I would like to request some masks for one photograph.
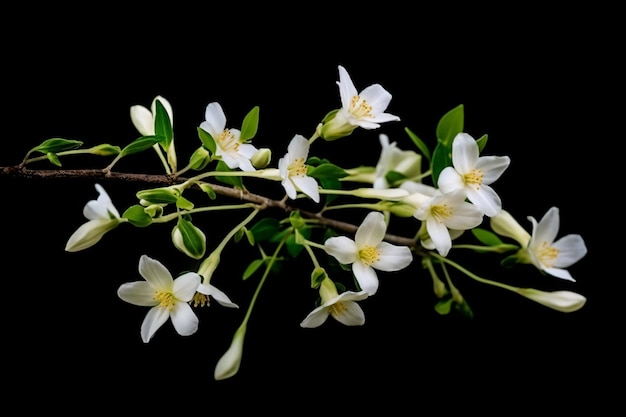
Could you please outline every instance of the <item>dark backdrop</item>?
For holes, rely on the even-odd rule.
[[[476,137],[489,134],[488,154],[511,156],[512,164],[495,186],[506,208],[530,228],[525,216],[541,217],[552,204],[561,208],[561,234],[581,233],[590,253],[571,269],[576,284],[540,275],[531,266],[504,273],[494,257],[466,258],[466,262],[487,278],[548,289],[569,289],[589,297],[583,310],[569,314],[556,312],[499,289],[478,284],[460,276],[455,281],[476,313],[473,321],[435,314],[430,279],[416,264],[400,274],[380,274],[380,293],[362,303],[367,323],[358,329],[342,326],[331,319],[318,329],[301,329],[298,324],[312,308],[315,295],[308,287],[310,267],[306,261],[289,265],[284,274],[269,278],[250,322],[240,374],[227,381],[213,382],[212,371],[242,317],[257,280],[242,283],[240,276],[252,253],[243,243],[228,245],[214,282],[243,307],[238,312],[215,305],[200,313],[200,329],[193,337],[181,338],[167,322],[148,345],[141,342],[139,328],[147,309],[128,305],[115,296],[120,283],[140,279],[136,267],[141,254],[149,254],[175,271],[187,268],[186,260],[169,242],[170,225],[139,229],[123,226],[107,235],[97,246],[79,253],[64,253],[66,239],[83,222],[82,207],[97,195],[92,181],[0,178],[3,194],[5,299],[9,300],[4,332],[6,361],[17,365],[10,374],[13,386],[30,390],[62,383],[66,393],[101,384],[99,390],[85,390],[90,399],[103,393],[114,401],[155,385],[176,389],[187,386],[199,400],[218,401],[218,393],[267,393],[266,401],[288,394],[302,402],[323,408],[320,398],[402,405],[421,400],[446,410],[469,392],[461,407],[499,399],[509,406],[525,399],[579,402],[585,400],[604,401],[605,394],[589,391],[601,373],[623,365],[611,355],[616,349],[615,281],[621,279],[601,257],[606,245],[596,237],[606,209],[598,209],[598,193],[583,185],[597,178],[595,159],[597,140],[607,135],[604,123],[598,123],[600,94],[607,94],[606,79],[581,68],[585,61],[608,67],[603,33],[591,39],[585,25],[559,23],[559,16],[530,15],[526,25],[512,25],[508,14],[486,22],[441,19],[442,15],[406,15],[399,10],[380,15],[378,23],[360,19],[334,19],[326,13],[299,15],[280,26],[268,21],[220,23],[186,15],[177,29],[122,12],[112,13],[108,25],[96,25],[87,16],[74,20],[59,17],[37,24],[37,34],[31,42],[14,33],[6,43],[4,135],[0,166],[16,165],[28,149],[53,136],[81,140],[88,146],[105,143],[123,146],[138,136],[128,117],[131,104],[149,105],[155,95],[165,96],[174,107],[175,139],[183,161],[198,144],[196,131],[209,101],[221,102],[230,126],[237,126],[252,106],[260,106],[260,126],[254,145],[274,148],[274,165],[295,133],[309,136],[326,112],[339,106],[337,65],[345,65],[358,89],[380,82],[394,96],[388,111],[403,118],[374,132],[359,131],[331,145],[316,141],[319,154],[346,166],[376,161],[380,150],[377,133],[385,132],[404,149],[411,145],[403,129],[408,127],[431,144],[439,117],[460,103],[465,106],[466,131]],[[140,185],[102,182],[120,210],[131,204]],[[206,224],[210,250],[238,220],[237,216]],[[117,168],[133,170],[155,157],[149,153],[124,159]],[[104,166],[104,159],[88,157],[65,160],[65,167]],[[63,394],[53,400],[64,407],[71,399]],[[243,407],[230,401],[230,409]]]

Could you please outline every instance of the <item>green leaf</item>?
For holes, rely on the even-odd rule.
[[[169,148],[173,138],[173,131],[171,121],[167,112],[160,100],[155,100],[155,113],[154,130],[156,136],[160,136],[164,138],[162,144],[165,149]]]
[[[256,135],[258,127],[259,115],[259,106],[255,106],[245,117],[243,121],[241,130],[240,135],[240,142],[245,142],[252,138]]]
[[[153,136],[143,136],[135,140],[122,149],[119,156],[125,156],[143,151],[150,148],[155,144],[158,143],[164,139],[164,137],[155,135]]]
[[[471,230],[472,234],[482,243],[489,246],[497,246],[503,244],[502,240],[494,233],[488,230],[476,227]]]
[[[239,176],[221,176],[217,175],[215,178],[223,183],[227,184],[243,189],[244,187],[242,178]],[[235,170],[230,169],[223,161],[219,161],[216,168],[216,171],[230,172]]]
[[[46,156],[51,163],[59,167],[63,166],[62,165],[58,157],[55,153],[51,152],[47,152]]]
[[[183,196],[180,196],[176,201],[176,207],[180,209],[187,210],[191,210],[194,208],[194,204]]]
[[[256,272],[260,267],[266,263],[265,260],[261,259],[255,259],[248,265],[243,274],[243,280],[246,280]]]
[[[464,109],[463,105],[459,105],[443,115],[438,124],[436,130],[437,141],[443,144],[448,148],[451,148],[452,142],[455,136],[459,133],[463,131],[464,125]]]
[[[257,242],[265,241],[269,241],[272,237],[281,231],[281,227],[280,223],[277,219],[273,218],[263,218],[251,227],[249,231],[254,237]]]
[[[152,223],[152,217],[146,213],[144,207],[140,205],[134,205],[130,207],[123,213],[122,217],[127,218],[132,225],[138,227],[145,227]]]
[[[311,166],[307,166],[307,175],[319,179],[330,180],[342,178],[348,176],[348,173],[338,166],[331,163],[323,163],[315,167]]]
[[[425,157],[430,161],[431,157],[430,151],[427,145],[414,133],[408,128],[405,128],[405,131],[413,142],[424,156]]]
[[[203,147],[210,151],[211,155],[214,155],[216,151],[216,146],[215,141],[211,135],[207,132],[199,127],[197,127],[197,129],[198,135],[202,143]]]
[[[389,171],[385,174],[385,178],[388,184],[392,187],[396,186],[396,182],[400,182],[404,181],[407,177],[403,174],[392,170],[390,171]]]
[[[432,158],[431,162],[432,180],[435,185],[437,184],[438,178],[439,175],[444,168],[451,165],[452,161],[451,154],[451,148],[447,146],[443,143],[439,142],[435,148]]]
[[[482,151],[486,145],[488,137],[488,136],[489,135],[485,134],[475,141],[477,142],[479,148],[479,152],[483,152]]]
[[[145,190],[141,190],[136,193],[138,199],[147,201],[151,203],[158,204],[164,204],[176,203],[180,196],[180,194],[177,190],[167,187],[158,188]]]
[[[208,195],[211,200],[215,200],[217,197],[217,195],[215,191],[211,185],[207,183],[201,183],[203,184],[199,184],[199,186],[203,192],[204,192]]]
[[[290,223],[296,230],[304,228],[306,226],[306,222],[302,217],[299,210],[293,210],[289,215],[289,219]]]
[[[45,154],[52,153],[56,153],[70,150],[78,148],[82,146],[83,142],[75,140],[71,140],[59,138],[54,138],[46,140],[32,150]]]
[[[450,297],[445,300],[441,300],[436,303],[434,307],[436,312],[440,314],[441,315],[446,315],[450,313],[453,301],[454,300]]]

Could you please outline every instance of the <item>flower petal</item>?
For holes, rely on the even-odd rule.
[[[363,311],[360,305],[353,301],[343,301],[342,303],[344,308],[339,315],[334,311],[336,310],[331,310],[331,313],[334,318],[341,323],[347,326],[357,326],[365,324],[365,316]]]
[[[169,316],[169,311],[167,308],[160,306],[155,306],[150,309],[147,314],[142,323],[141,328],[141,336],[144,343],[148,343],[151,339],[157,330],[168,320]]]
[[[462,175],[467,173],[474,169],[479,157],[479,150],[477,142],[473,137],[466,133],[461,132],[456,135],[453,141],[452,148],[452,160],[454,168]]]
[[[173,283],[173,294],[176,299],[186,302],[190,301],[195,294],[198,287],[202,279],[200,275],[194,272],[188,272],[176,278]]]
[[[231,301],[229,297],[223,292],[214,286],[210,284],[204,285],[207,290],[205,294],[210,296],[214,298],[219,304],[225,307],[235,308],[239,308],[239,306]]]
[[[557,258],[553,261],[553,266],[561,268],[565,268],[570,266],[577,262],[585,256],[587,252],[587,249],[583,239],[580,235],[567,235],[554,242],[552,246],[559,251]]]
[[[174,284],[173,279],[169,271],[158,261],[151,258],[146,255],[142,255],[139,262],[139,273],[155,290],[162,291],[171,292]]]
[[[208,104],[205,110],[205,121],[201,123],[201,128],[209,133],[214,137],[223,132],[226,126],[226,117],[224,112],[221,106],[218,102],[213,102]]]
[[[370,266],[365,265],[362,261],[357,261],[352,264],[352,269],[355,276],[362,290],[366,292],[370,295],[374,295],[376,293],[379,286],[379,280],[377,275],[374,269]]]
[[[140,134],[144,136],[150,136],[154,135],[154,122],[152,113],[146,107],[139,105],[135,105],[130,107],[130,114],[131,120],[133,124]]]
[[[501,199],[497,193],[488,185],[482,184],[479,190],[477,190],[472,187],[467,187],[466,190],[468,199],[482,211],[487,217],[492,217],[498,214],[502,207]]]
[[[328,307],[324,306],[319,306],[310,312],[307,316],[300,324],[301,327],[306,328],[314,328],[319,326],[324,323],[327,319],[329,315]]]
[[[317,181],[313,177],[305,176],[296,176],[291,178],[292,182],[305,194],[309,196],[314,202],[319,203],[320,199],[319,188]]]
[[[155,297],[156,293],[155,289],[146,281],[136,281],[134,282],[124,283],[118,288],[117,295],[124,301],[134,305],[150,307],[158,305],[159,301]]]
[[[357,248],[360,249],[366,246],[377,246],[383,239],[385,235],[387,226],[385,222],[384,216],[381,212],[373,211],[368,213],[364,220],[357,230],[355,236],[355,240]]]
[[[380,256],[379,260],[370,265],[374,268],[383,271],[395,271],[400,270],[408,266],[413,260],[412,252],[408,246],[397,246],[383,241],[377,246]]]
[[[341,264],[350,264],[354,262],[358,259],[358,250],[354,241],[344,236],[339,236],[333,237],[327,239],[324,244],[325,251],[330,255],[336,258]]]
[[[192,309],[190,305],[185,302],[177,302],[171,311],[170,316],[174,327],[178,334],[182,336],[188,336],[194,334],[197,330],[199,321]]]

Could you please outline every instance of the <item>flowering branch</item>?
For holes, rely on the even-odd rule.
[[[269,275],[278,274],[283,263],[305,256],[311,261],[310,285],[318,300],[300,324],[302,328],[318,328],[331,317],[345,326],[362,326],[366,316],[359,302],[378,293],[382,275],[411,267],[419,257],[421,270],[429,274],[433,282],[434,308],[439,314],[458,314],[473,318],[471,306],[454,282],[459,276],[516,293],[553,310],[568,313],[581,309],[587,298],[569,290],[549,291],[520,287],[483,277],[452,258],[459,251],[470,251],[476,256],[489,253],[503,256],[499,264],[505,271],[519,264],[533,265],[541,275],[572,282],[576,281],[567,269],[586,255],[587,249],[581,235],[568,235],[557,239],[560,218],[558,207],[552,207],[539,221],[529,215],[530,233],[504,209],[495,184],[511,163],[508,156],[484,155],[488,135],[475,138],[465,131],[462,104],[443,115],[437,126],[435,146],[431,148],[408,128],[404,128],[413,149],[402,149],[385,134],[379,134],[381,153],[375,166],[342,167],[327,158],[311,155],[317,141],[333,142],[352,135],[357,129],[376,130],[384,123],[401,121],[400,117],[386,112],[393,96],[377,83],[358,92],[345,68],[338,66],[340,107],[328,112],[317,125],[311,137],[294,134],[283,155],[272,168],[272,150],[251,144],[259,124],[259,107],[254,107],[245,117],[240,127],[228,127],[224,109],[217,101],[206,105],[205,118],[197,127],[199,145],[184,163],[175,145],[172,105],[161,95],[154,98],[149,109],[138,104],[130,108],[130,118],[141,136],[123,147],[103,143],[83,150],[81,141],[52,138],[29,150],[19,165],[0,168],[0,176],[43,180],[80,178],[93,180],[99,197],[86,203],[82,212],[87,220],[69,236],[65,249],[71,253],[95,246],[104,236],[123,224],[140,228],[169,223],[173,225],[168,239],[176,250],[200,264],[198,268],[175,276],[159,261],[142,253],[138,269],[142,279],[119,286],[118,297],[129,303],[149,308],[139,330],[143,343],[149,343],[164,323],[170,319],[178,335],[190,336],[197,332],[199,319],[194,309],[210,306],[212,299],[225,308],[238,309],[240,305],[213,284],[214,277],[225,277],[218,269],[229,242],[245,238],[258,254],[251,257],[242,277],[243,282],[263,272],[241,323],[234,332],[231,345],[215,366],[214,377],[218,380],[232,377],[238,373],[244,350],[244,340],[253,308]],[[208,224],[198,219],[236,210],[246,213],[212,250],[208,250],[213,242],[204,231]],[[164,171],[159,174],[115,172],[121,158],[155,151]],[[136,192],[137,203],[120,212],[100,182],[138,183],[142,189]],[[112,158],[103,169],[62,169],[61,159],[89,154]],[[279,185],[285,193],[281,199],[271,198],[260,192],[251,192],[247,182]],[[364,212],[358,225],[327,216],[347,209]],[[389,233],[391,222],[405,222],[407,236]],[[59,168],[51,170],[27,168],[29,164],[46,160]],[[208,196],[210,203],[199,202],[198,195]],[[230,199],[223,203],[218,196]]]

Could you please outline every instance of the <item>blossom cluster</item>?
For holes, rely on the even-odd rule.
[[[506,254],[501,263],[504,269],[522,263],[534,266],[540,274],[568,281],[576,281],[567,269],[586,255],[587,249],[581,235],[559,236],[559,208],[551,207],[539,221],[529,215],[529,231],[504,209],[497,188],[497,181],[510,166],[510,157],[483,154],[487,141],[487,135],[476,138],[463,130],[462,105],[451,110],[439,122],[435,147],[431,148],[409,129],[405,129],[415,148],[403,150],[384,133],[379,134],[381,150],[376,166],[340,167],[329,159],[311,155],[316,139],[332,142],[353,134],[358,129],[375,130],[385,123],[401,121],[400,117],[386,112],[393,96],[378,83],[358,91],[344,66],[338,66],[340,106],[324,115],[310,138],[295,133],[273,168],[272,151],[251,143],[257,133],[259,113],[256,106],[246,115],[240,128],[229,126],[224,109],[218,102],[210,102],[205,108],[205,119],[197,125],[199,145],[184,165],[175,147],[172,104],[161,95],[154,98],[149,109],[139,104],[130,108],[130,118],[141,136],[123,148],[106,144],[91,148],[87,152],[115,158],[104,170],[110,174],[119,159],[153,149],[163,163],[163,186],[138,190],[137,203],[120,212],[101,183],[94,184],[99,197],[86,203],[83,213],[87,220],[70,235],[65,248],[67,252],[85,251],[122,224],[140,227],[172,222],[170,240],[174,249],[194,260],[201,260],[197,270],[174,275],[158,260],[142,253],[137,270],[141,279],[121,285],[116,293],[124,302],[149,308],[140,328],[141,339],[147,344],[169,319],[178,335],[191,336],[199,330],[199,319],[193,309],[209,306],[213,300],[224,307],[238,309],[240,305],[213,284],[227,243],[244,238],[262,254],[251,260],[243,275],[244,281],[257,274],[259,289],[282,259],[309,256],[311,263],[310,281],[317,298],[299,324],[306,329],[321,326],[330,317],[345,326],[362,326],[366,316],[359,302],[378,293],[381,275],[406,269],[421,257],[421,264],[433,280],[436,299],[435,308],[441,314],[456,312],[471,316],[471,308],[454,284],[449,268],[464,276],[511,291],[557,311],[572,312],[584,306],[585,296],[568,290],[550,291],[517,287],[470,273],[452,258],[456,250],[470,249],[478,256],[486,252]],[[219,210],[242,210],[249,213],[212,249],[198,217]],[[218,362],[213,373],[216,379],[230,378],[239,371],[248,320],[256,299],[251,299],[240,327],[234,333],[231,346]],[[47,141],[30,151],[22,165],[37,159],[28,157],[34,152],[40,152],[58,166],[60,157],[71,155],[82,143],[59,139]],[[277,201],[250,192],[245,182],[248,177],[282,185],[284,199]],[[361,224],[351,225],[329,218],[334,209],[363,209]],[[414,235],[405,237],[388,234],[389,226],[393,218],[413,219]],[[299,209],[298,199],[310,200],[320,209],[313,213]],[[199,205],[191,193],[198,191],[208,195],[214,204]],[[263,215],[269,207],[279,208],[283,219]],[[331,277],[328,265],[339,266],[344,275]],[[239,197],[236,204],[218,201],[218,196]],[[473,244],[455,244],[463,237],[474,240]]]

